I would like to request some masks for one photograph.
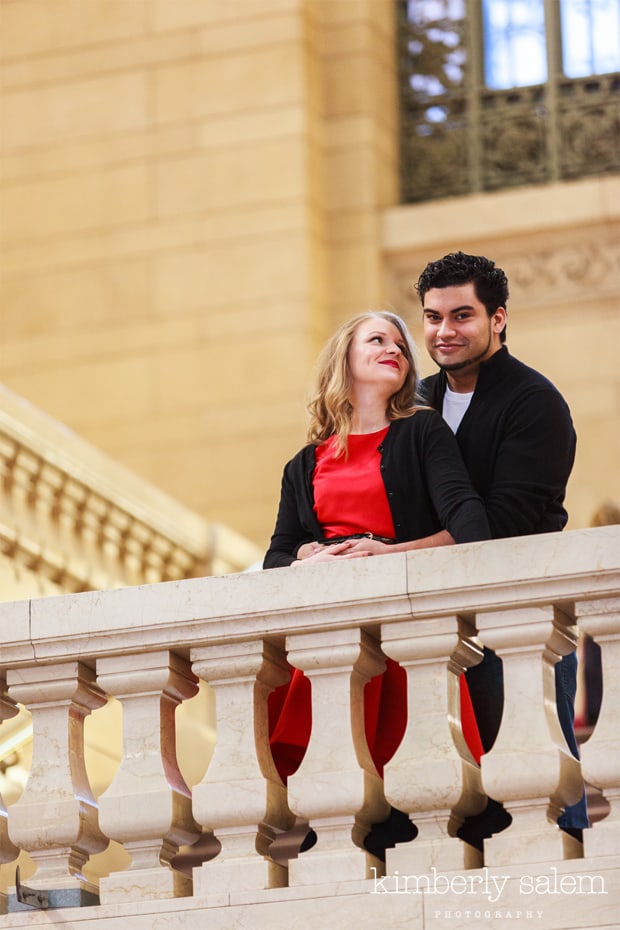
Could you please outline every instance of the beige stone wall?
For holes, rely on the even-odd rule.
[[[0,245],[3,270],[0,288],[0,380],[186,505],[265,546],[273,525],[282,465],[304,439],[306,391],[316,351],[333,324],[359,310],[393,301],[391,244],[384,230],[397,202],[397,121],[393,2],[385,0],[53,0],[0,0],[0,104],[1,108]],[[582,356],[581,296],[571,307],[571,327],[562,322],[562,342],[550,323],[552,348],[540,358],[539,319],[528,298],[514,301],[522,320],[511,329],[511,344],[565,384],[567,371],[580,372],[569,386],[572,405],[581,408],[577,526],[585,525],[588,510],[601,493],[616,493],[599,441],[608,443],[617,412],[617,387],[593,349]],[[417,267],[449,245],[496,248],[506,237],[494,231],[502,215],[492,197],[436,206],[444,231],[429,243],[427,207],[408,209],[408,242],[398,241]],[[529,224],[540,215],[535,201],[515,199],[520,253],[528,251]],[[558,219],[555,231],[583,240],[583,221],[570,215],[567,227]],[[474,236],[459,218],[473,215],[486,225]],[[610,291],[601,322],[614,320]],[[600,217],[589,223],[612,236]],[[585,370],[588,363],[598,372],[594,383]],[[603,307],[597,300],[596,327]]]
[[[1,380],[190,507],[264,544],[272,528],[282,464],[303,440],[305,391],[316,350],[335,316],[378,298],[381,280],[376,207],[395,200],[394,82],[391,3],[353,0],[55,0],[1,0],[0,8],[2,112],[1,245],[4,268],[0,296]]]

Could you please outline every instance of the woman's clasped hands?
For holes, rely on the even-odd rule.
[[[395,550],[393,546],[368,537],[357,538],[333,544],[314,542],[306,543],[300,546],[297,553],[297,562],[292,563],[293,565],[308,564],[346,559],[367,557],[373,555],[386,554]]]

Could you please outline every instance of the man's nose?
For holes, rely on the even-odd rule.
[[[446,317],[441,320],[440,326],[439,324],[437,331],[437,334],[441,336],[446,336],[453,335],[455,331],[453,323],[449,317]]]

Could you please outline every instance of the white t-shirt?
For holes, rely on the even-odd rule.
[[[443,402],[442,415],[455,434],[467,410],[474,392],[464,393],[453,392],[446,384],[446,388]]]

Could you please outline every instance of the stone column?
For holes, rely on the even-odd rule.
[[[618,718],[618,708],[620,704],[620,598],[577,603],[576,611],[580,628],[591,636],[599,645],[601,649],[603,692],[599,716],[591,736],[581,748],[583,776],[602,791],[610,806],[609,815],[584,832],[584,852],[586,857],[617,855],[620,848],[620,740]]]
[[[386,872],[427,872],[432,866],[444,870],[476,867],[482,864],[479,852],[455,836],[466,815],[476,813],[484,808],[486,801],[482,789],[478,764],[474,760],[464,739],[461,726],[459,676],[466,668],[479,663],[483,652],[473,639],[474,629],[463,620],[453,616],[388,624],[382,627],[383,651],[406,669],[408,686],[408,715],[406,732],[401,744],[384,772],[386,797],[393,806],[409,814],[419,831],[415,841],[386,850]]]
[[[288,780],[290,807],[301,817],[309,821],[318,838],[316,846],[289,863],[289,885],[303,885],[339,881],[363,880],[370,877],[372,867],[382,873],[382,863],[363,850],[363,841],[372,823],[386,819],[389,809],[384,797],[382,779],[378,776],[367,746],[364,727],[364,685],[375,675],[383,671],[385,662],[378,645],[366,632],[357,628],[295,635],[286,638],[290,662],[310,677],[312,692],[312,731],[308,748],[299,768]]]
[[[64,891],[63,901],[67,906],[80,904],[85,895],[97,894],[98,890],[83,873],[90,856],[106,848],[108,841],[99,829],[96,802],[91,792],[84,762],[84,719],[91,711],[105,704],[105,697],[97,686],[93,670],[78,661],[8,671],[10,698],[23,704],[31,712],[33,725],[33,748],[32,767],[23,795],[10,809],[9,831],[12,840],[31,855],[37,867],[35,875],[28,880],[28,886],[34,889]]]
[[[583,789],[581,766],[566,744],[557,715],[554,666],[561,656],[573,650],[576,644],[576,630],[573,619],[556,607],[538,607],[534,606],[479,614],[477,619],[480,636],[485,644],[496,651],[503,661],[504,704],[500,730],[493,748],[483,757],[481,765],[483,786],[488,795],[504,803],[513,819],[511,826],[485,842],[485,866],[498,866],[580,857],[582,844],[559,829],[556,822],[563,806],[578,801]]]
[[[99,798],[101,825],[108,836],[122,844],[132,859],[130,870],[111,874],[100,882],[102,904],[147,898],[169,898],[191,894],[191,880],[168,866],[181,845],[190,845],[200,836],[200,829],[193,819],[191,809],[191,794],[179,770],[176,755],[175,711],[180,702],[196,694],[197,684],[188,661],[166,650],[150,653],[104,658],[97,661],[98,681],[103,689],[120,700],[123,714],[123,757],[118,771],[111,785]]]
[[[194,788],[194,816],[206,829],[213,830],[222,847],[217,857],[194,870],[195,895],[207,895],[233,891],[286,886],[287,869],[270,858],[270,847],[277,834],[292,827],[294,818],[286,803],[286,790],[274,765],[269,746],[267,697],[270,691],[287,680],[290,670],[281,651],[268,643],[257,641],[196,648],[192,650],[193,669],[215,689],[216,717],[216,744],[214,754],[203,781]]]

